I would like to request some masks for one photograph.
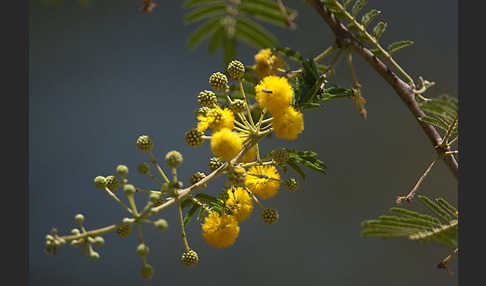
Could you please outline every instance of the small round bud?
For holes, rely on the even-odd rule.
[[[95,261],[99,260],[100,256],[99,253],[98,253],[95,251],[91,251],[91,253],[89,255],[90,260]]]
[[[299,184],[295,178],[289,178],[289,179],[285,181],[285,184],[288,189],[290,192],[294,192],[298,190]]]
[[[81,240],[75,240],[71,241],[71,246],[75,248],[79,247],[83,242],[82,238]]]
[[[65,239],[64,239],[60,237],[58,240],[60,244],[60,245],[64,245],[66,243]]]
[[[184,265],[189,266],[193,266],[197,264],[198,262],[198,254],[193,250],[189,250],[183,254],[181,260]]]
[[[228,88],[228,81],[227,77],[223,73],[217,72],[211,75],[209,79],[209,82],[212,88],[217,91],[221,90],[222,91],[227,89]]]
[[[201,137],[205,134],[203,132],[196,129],[192,129],[188,131],[187,131],[185,135],[185,140],[188,145],[194,147],[196,147],[200,145],[204,142],[204,139]]]
[[[80,230],[76,228],[75,228],[71,230],[71,233],[74,235],[79,235],[80,234]]]
[[[236,99],[232,101],[229,107],[235,113],[240,113],[244,111],[245,109],[245,102],[243,100],[239,99]]]
[[[275,209],[269,208],[265,208],[262,213],[261,216],[262,219],[265,224],[273,224],[277,222],[279,218],[279,214],[278,213]]]
[[[154,223],[154,224],[157,229],[161,231],[165,231],[168,227],[168,222],[164,219],[160,219],[158,220]]]
[[[148,163],[144,162],[142,163],[140,163],[137,168],[138,172],[142,174],[147,174],[149,171],[150,167]]]
[[[118,165],[116,169],[117,174],[121,177],[124,178],[128,175],[129,170],[127,166],[123,165]]]
[[[273,150],[271,153],[273,159],[278,165],[285,164],[289,159],[289,154],[287,150],[283,148],[280,148]]]
[[[47,242],[48,241],[54,241],[54,237],[52,235],[48,234],[47,234],[45,238]]]
[[[217,169],[224,164],[223,163],[219,158],[214,157],[212,158],[211,158],[208,164],[208,167],[211,172],[215,171]]]
[[[128,196],[133,195],[134,192],[136,192],[136,190],[134,186],[130,184],[126,184],[125,186],[124,184],[123,190],[125,194],[126,195]]]
[[[173,168],[177,168],[183,161],[183,159],[182,154],[177,151],[171,151],[167,153],[165,158],[167,165]]]
[[[144,264],[141,270],[141,274],[143,278],[148,279],[152,278],[153,274],[153,267],[149,264]]]
[[[136,144],[138,149],[143,152],[149,152],[151,151],[153,147],[153,143],[151,138],[149,136],[143,135],[137,139],[137,140]]]
[[[206,177],[206,175],[204,173],[200,172],[196,172],[191,176],[190,181],[191,185],[193,185],[197,183]],[[208,185],[204,183],[199,188],[204,188]]]
[[[75,217],[75,222],[79,224],[80,225],[82,225],[84,222],[84,216],[81,214],[77,214]]]
[[[238,79],[240,78],[244,75],[245,71],[245,67],[244,66],[241,62],[237,60],[234,60],[230,62],[227,68],[227,72],[230,77],[234,79]]]
[[[118,179],[114,176],[111,175],[106,177],[106,186],[110,191],[114,191],[119,188],[119,183]]]
[[[157,202],[160,198],[160,194],[158,193],[150,193],[149,198],[150,202],[154,203],[153,204]]]
[[[147,255],[149,251],[149,247],[147,246],[143,243],[142,243],[138,245],[136,251],[138,255],[143,257]]]
[[[94,244],[99,247],[103,246],[105,242],[104,241],[103,237],[99,236],[96,236],[94,239]]]
[[[122,224],[116,229],[117,234],[121,237],[124,238],[128,237],[131,233],[132,229],[132,224],[127,221],[127,219],[124,219]]]
[[[231,184],[236,185],[244,184],[246,177],[246,172],[244,168],[239,166],[234,166],[234,167],[229,169],[228,176],[228,180]]]
[[[205,91],[201,91],[198,96],[198,103],[204,107],[212,107],[216,104],[217,100],[216,96],[214,92],[207,90],[203,90]]]
[[[212,110],[208,107],[204,106],[199,108],[195,112],[197,116],[200,115],[205,116]]]
[[[100,189],[104,189],[105,188],[107,183],[106,182],[106,181],[105,177],[101,176],[96,176],[98,177],[95,177],[94,181],[96,188]]]

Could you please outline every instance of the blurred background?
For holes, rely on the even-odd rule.
[[[434,244],[422,244],[402,239],[361,238],[360,222],[386,213],[394,205],[396,197],[408,193],[431,161],[435,159],[435,152],[422,130],[393,90],[358,56],[354,57],[363,95],[367,100],[368,119],[364,120],[351,100],[328,102],[323,109],[307,111],[304,115],[306,128],[297,141],[270,139],[261,147],[267,152],[278,146],[315,151],[328,167],[328,174],[324,176],[309,169],[298,193],[290,193],[283,187],[275,198],[265,201],[265,206],[279,209],[280,221],[268,227],[261,222],[258,211],[241,224],[240,236],[230,249],[215,249],[203,242],[199,222],[193,221],[187,229],[190,245],[199,253],[200,263],[196,268],[187,268],[179,262],[183,249],[174,207],[160,215],[169,221],[169,230],[163,233],[146,225],[144,231],[150,250],[148,261],[156,271],[152,280],[144,280],[139,273],[142,263],[135,251],[137,244],[136,234],[122,240],[114,232],[105,236],[106,245],[99,249],[102,258],[95,263],[80,255],[80,249],[61,247],[55,257],[43,253],[45,236],[53,226],[66,235],[75,226],[74,214],[85,214],[87,228],[92,229],[119,222],[127,213],[105,194],[94,187],[94,176],[115,174],[117,164],[126,164],[130,169],[129,181],[140,188],[155,188],[154,182],[136,172],[136,165],[149,159],[134,146],[139,135],[150,135],[155,142],[154,153],[162,162],[166,152],[175,149],[183,153],[184,161],[178,173],[185,183],[195,171],[205,170],[211,154],[208,142],[195,150],[184,143],[184,132],[197,124],[193,112],[198,106],[196,98],[200,90],[209,88],[208,78],[211,73],[223,70],[222,55],[208,56],[206,43],[194,51],[186,49],[186,41],[196,25],[184,25],[182,1],[154,1],[159,4],[150,14],[140,12],[141,0],[103,1],[61,1],[55,5],[39,0],[32,0],[30,14],[29,177],[29,261],[30,285],[224,285],[293,285],[297,282],[313,285],[457,285],[457,258],[451,261],[452,278],[435,265],[451,252],[449,248]],[[447,94],[457,97],[457,28],[456,1],[375,1],[367,3],[367,9],[375,8],[383,12],[380,18],[390,24],[381,41],[386,45],[397,40],[414,40],[414,45],[397,53],[395,58],[416,79],[419,75],[438,84],[427,92],[429,97]],[[334,42],[333,35],[317,13],[303,1],[283,1],[290,7],[298,9],[297,31],[268,27],[278,38],[281,46],[289,46],[299,51],[306,57],[314,56]],[[432,171],[418,192],[433,197],[441,196],[457,206],[457,182],[441,162]],[[349,88],[352,83],[348,67],[343,60],[331,82]],[[250,66],[257,50],[240,44],[238,54],[241,61]],[[224,180],[220,177],[204,191],[217,195]],[[425,211],[418,201],[409,205],[412,209]],[[285,177],[296,176],[291,170]]]

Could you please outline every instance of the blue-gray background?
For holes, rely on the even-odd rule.
[[[155,269],[154,279],[146,281],[138,274],[142,262],[135,253],[136,235],[123,240],[111,232],[105,238],[107,244],[100,249],[101,259],[94,263],[81,256],[78,248],[62,247],[56,257],[43,253],[44,235],[54,226],[65,234],[75,227],[73,216],[78,213],[85,213],[87,228],[94,228],[117,222],[126,215],[118,205],[92,185],[94,176],[114,174],[117,164],[127,164],[131,169],[130,181],[140,187],[155,187],[152,182],[136,172],[136,166],[148,158],[134,147],[138,135],[148,134],[155,140],[155,155],[161,160],[167,151],[176,149],[182,152],[185,160],[179,174],[186,182],[192,173],[205,168],[211,155],[208,144],[194,150],[184,143],[184,131],[196,125],[192,111],[197,107],[196,96],[200,90],[208,88],[207,77],[213,72],[222,70],[221,55],[207,56],[205,44],[194,51],[187,50],[185,43],[194,26],[184,26],[181,1],[156,1],[160,5],[150,14],[141,13],[139,0],[109,1],[94,0],[89,7],[80,7],[77,1],[65,1],[61,6],[44,6],[37,0],[31,4],[30,28],[29,176],[29,259],[30,285],[211,285],[293,285],[297,282],[318,285],[457,285],[457,262],[450,263],[456,275],[451,278],[434,266],[449,253],[449,248],[432,244],[423,245],[402,239],[385,240],[360,237],[360,221],[384,214],[393,205],[397,195],[407,193],[435,155],[431,145],[402,102],[377,74],[358,57],[354,57],[363,94],[367,98],[368,120],[362,119],[351,101],[331,102],[323,109],[305,113],[305,131],[297,141],[270,140],[263,148],[266,152],[279,145],[316,151],[328,166],[328,175],[322,176],[310,170],[298,193],[289,193],[283,188],[275,198],[264,203],[279,210],[281,219],[277,225],[263,226],[257,211],[241,225],[240,235],[235,245],[228,249],[214,249],[202,241],[198,222],[188,228],[190,246],[199,252],[200,264],[195,268],[188,269],[179,262],[183,247],[178,230],[174,207],[162,215],[170,222],[170,229],[165,234],[145,226],[145,235],[151,249],[148,259]],[[415,78],[420,75],[438,83],[427,95],[434,96],[444,93],[457,96],[457,28],[456,1],[382,1],[370,1],[367,8],[383,10],[383,18],[390,24],[382,39],[385,44],[398,40],[415,40],[415,45],[397,54],[397,59]],[[283,46],[290,46],[312,57],[334,42],[332,34],[318,15],[303,1],[285,1],[287,5],[299,9],[298,30],[292,32],[271,27]],[[439,164],[431,173],[419,191],[433,197],[440,195],[457,204],[457,184],[443,164]],[[338,68],[334,83],[349,86],[352,82],[344,61]],[[255,49],[240,48],[239,57],[245,64],[252,64]],[[219,193],[220,179],[206,191]]]

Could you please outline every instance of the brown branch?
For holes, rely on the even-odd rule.
[[[315,9],[332,30],[336,37],[336,42],[340,48],[349,47],[359,54],[362,58],[370,64],[375,71],[379,73],[384,80],[391,86],[406,105],[424,131],[437,152],[442,158],[456,179],[458,179],[458,164],[452,154],[446,154],[448,149],[441,146],[442,140],[441,136],[433,126],[427,123],[420,121],[419,118],[426,115],[416,103],[414,91],[408,84],[403,81],[386,65],[359,41],[324,5],[320,0],[308,0],[309,4]]]

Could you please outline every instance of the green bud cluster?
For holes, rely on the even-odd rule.
[[[261,216],[262,219],[264,223],[269,225],[272,224],[276,223],[279,219],[279,215],[277,211],[275,209],[269,208],[265,208],[262,213]]]
[[[200,172],[196,172],[191,176],[190,181],[191,185],[193,185],[197,183],[206,177],[206,175],[204,173]],[[204,188],[208,185],[206,184],[204,184],[199,187],[200,188]]]
[[[106,180],[106,186],[110,191],[114,191],[119,188],[119,183],[118,179],[114,176],[110,175],[105,178]]]
[[[192,129],[188,131],[187,131],[185,135],[185,140],[188,145],[194,147],[200,146],[204,141],[205,140],[201,137],[205,134],[203,132],[196,129]]]
[[[198,262],[198,255],[194,250],[190,250],[184,253],[183,254],[181,258],[182,263],[187,266],[193,266],[197,264]]]
[[[290,192],[294,192],[298,190],[299,185],[298,181],[294,178],[289,178],[289,179],[285,181],[285,184],[288,189]]]
[[[243,100],[239,99],[234,99],[230,104],[230,109],[235,113],[240,113],[244,111],[245,109],[245,102]]]
[[[234,60],[230,62],[227,68],[227,72],[230,77],[234,79],[239,79],[244,76],[245,70],[244,64],[237,60]]]
[[[144,135],[141,136],[140,135],[136,142],[137,147],[140,151],[145,152],[149,152],[151,151],[153,147],[153,143],[152,139],[148,136]]]
[[[228,85],[228,81],[227,76],[220,72],[216,72],[211,75],[209,79],[210,86],[215,90],[218,91],[223,91],[229,88]]]
[[[181,154],[177,151],[174,150],[167,153],[165,158],[166,162],[169,167],[175,168],[179,167],[182,163],[183,162],[183,158]]]
[[[198,96],[198,102],[201,106],[210,108],[211,107],[212,107],[216,104],[217,100],[216,96],[214,92],[207,90],[203,90],[205,91],[201,91]]]

